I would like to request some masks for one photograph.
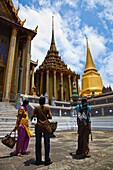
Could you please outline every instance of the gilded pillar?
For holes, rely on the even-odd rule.
[[[56,100],[56,70],[54,70],[54,95],[53,95]]]
[[[21,51],[19,49],[19,41],[16,41],[16,46],[14,60],[14,65],[12,75],[13,79],[12,77],[11,87],[10,94],[11,101],[16,101],[17,96],[18,84],[18,78],[19,74],[18,76],[19,71],[20,59],[21,55]]]
[[[61,73],[61,102],[63,99],[63,73]]]
[[[31,92],[33,90],[34,86],[34,66],[32,66],[32,72],[31,85]]]
[[[30,65],[31,51],[31,36],[29,36],[27,37],[26,48],[26,57],[25,55],[26,63],[26,73],[25,80],[26,78],[25,90],[25,94],[29,94],[29,90],[30,78]]]
[[[26,68],[25,55],[26,57],[26,46],[27,45],[23,44],[22,55],[22,71],[21,76],[20,89],[21,93],[23,93],[24,95],[25,91],[25,86],[26,82],[25,78]],[[24,82],[23,84],[21,83]]]
[[[43,94],[43,72],[41,72],[40,83],[40,95]]]
[[[17,32],[18,31],[14,28],[13,27],[10,41],[10,43],[8,57],[6,70],[5,81],[4,86],[3,97],[3,101],[9,101],[10,99],[10,93],[11,87],[12,75],[14,63],[15,50],[16,46]]]
[[[49,96],[49,70],[47,70],[46,73],[46,92]]]
[[[70,99],[72,97],[72,93],[71,84],[71,75],[68,75],[69,88],[69,93]]]
[[[19,82],[19,74],[20,74],[20,60],[21,60],[21,51],[18,52],[18,57],[16,58],[16,61],[17,63],[15,65],[16,66],[15,83],[17,87],[19,86],[19,83],[21,83]],[[17,88],[17,89],[19,89]],[[18,90],[17,91],[18,91]]]

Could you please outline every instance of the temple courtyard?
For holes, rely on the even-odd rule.
[[[71,156],[70,153],[75,152],[77,145],[77,131],[72,131],[65,131],[55,132],[55,137],[51,137],[51,158],[53,162],[52,164],[48,166],[44,166],[44,164],[43,164],[39,166],[35,165],[35,137],[31,138],[28,150],[30,151],[30,155],[23,155],[23,157],[11,156],[10,157],[10,153],[14,151],[15,148],[11,149],[5,146],[0,142],[0,170],[37,170],[35,169],[44,170],[113,170],[113,131],[107,130],[109,131],[101,130],[96,130],[92,131],[93,137],[93,141],[90,140],[91,158],[80,159],[76,159]],[[42,149],[43,151],[43,156],[44,154],[44,149]]]

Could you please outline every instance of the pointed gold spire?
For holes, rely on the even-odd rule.
[[[93,61],[91,53],[89,47],[88,42],[88,38],[86,38],[87,51],[86,60],[86,64],[85,68],[84,73],[89,70],[93,70],[97,71],[97,70]]]
[[[96,68],[91,55],[88,43],[88,39],[86,37],[87,49],[86,64],[85,68],[84,73],[82,76],[82,88],[81,95],[83,96],[87,96],[98,95],[102,93],[103,85],[101,77]]]
[[[57,51],[56,48],[54,37],[54,16],[52,16],[52,37],[51,42],[50,51]]]

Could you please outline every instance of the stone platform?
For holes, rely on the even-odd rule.
[[[73,159],[70,153],[75,151],[77,146],[77,131],[60,131],[62,132],[57,132],[55,133],[56,137],[52,138],[51,139],[51,158],[53,162],[54,163],[48,166],[44,166],[43,164],[39,166],[35,165],[35,137],[31,138],[28,150],[30,151],[30,155],[25,155],[22,157],[13,156],[12,158],[9,154],[14,151],[15,147],[14,149],[10,149],[5,146],[0,142],[0,170],[51,170],[113,170],[113,132],[111,131],[94,131],[92,132],[93,136],[93,141],[90,140],[91,157],[90,158],[80,159]],[[44,156],[44,151],[43,154]]]

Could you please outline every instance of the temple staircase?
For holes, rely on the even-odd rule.
[[[6,135],[7,134],[9,134],[14,127],[15,125],[16,120],[17,110],[14,105],[14,103],[2,102],[0,102],[0,138]]]
[[[10,133],[15,126],[17,113],[18,111],[15,106],[15,103],[12,103],[0,102],[0,138],[4,137],[5,135]],[[57,131],[67,130],[71,130],[76,129],[76,118],[74,117],[69,117],[61,116],[63,117],[57,116],[53,116],[52,120],[49,121],[57,121],[58,123],[57,127]],[[29,118],[29,123],[31,131],[35,132],[34,131],[34,125],[32,125],[30,120]],[[31,108],[27,109],[31,112],[33,108]],[[29,117],[30,119],[30,116]]]

